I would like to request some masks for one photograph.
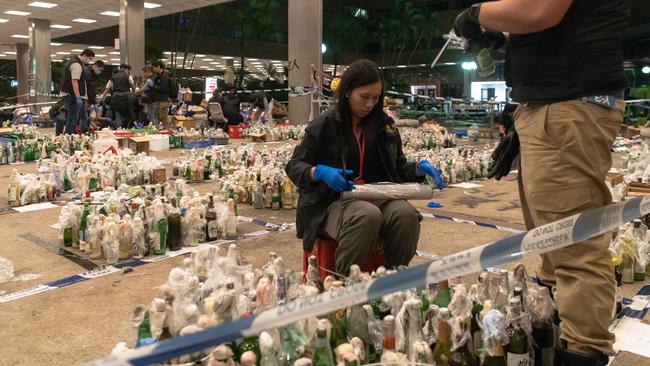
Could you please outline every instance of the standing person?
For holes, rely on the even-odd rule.
[[[152,98],[151,89],[154,83],[153,76],[153,71],[151,66],[146,66],[142,69],[145,80],[143,87],[139,91],[140,96],[140,100],[145,109],[146,114],[149,122],[154,125],[158,125],[160,121],[159,121],[155,112],[156,112],[152,105]]]
[[[170,94],[172,90],[171,81],[169,75],[165,69],[165,64],[159,60],[152,61],[153,77],[153,84],[151,88],[151,106],[156,116],[159,127],[167,127],[167,122],[170,104]]]
[[[507,82],[512,88],[512,98],[520,104],[514,115],[515,127],[520,143],[519,189],[525,221],[528,229],[570,216],[587,209],[601,207],[611,203],[611,196],[604,179],[612,163],[610,148],[622,123],[624,110],[623,91],[627,84],[623,69],[623,37],[628,21],[630,4],[628,0],[554,0],[538,1],[502,0],[477,4],[461,13],[455,20],[455,32],[482,47],[494,42],[501,43],[508,37],[506,55]],[[608,329],[615,303],[615,279],[609,251],[611,233],[606,233],[581,243],[543,254],[541,267],[537,275],[543,284],[557,286],[556,300],[559,312],[562,344],[556,348],[555,366],[607,365],[615,336]],[[482,32],[481,26],[492,31]],[[515,138],[513,133],[505,138]]]
[[[67,116],[66,129],[65,133],[70,134],[74,134],[78,123],[80,124],[80,133],[87,133],[87,118],[85,118],[85,103],[84,99],[87,99],[87,90],[85,77],[83,70],[83,65],[93,59],[95,55],[93,49],[85,49],[78,55],[73,55],[69,61],[65,65],[61,82],[61,96],[65,102]]]
[[[88,66],[84,66],[85,77],[87,76],[86,80],[88,99],[90,105],[97,105],[97,83],[99,80],[99,75],[103,72],[105,65],[102,60],[96,60],[92,65]]]
[[[129,71],[131,67],[127,64],[121,64],[118,71],[113,75],[106,85],[106,87],[102,95],[102,99],[109,93],[111,93],[111,103],[113,112],[116,112],[123,118],[122,127],[126,128],[130,128],[135,118],[135,112],[133,102],[131,96],[135,86],[133,79]]]
[[[291,180],[301,191],[296,220],[298,237],[303,239],[304,251],[311,251],[317,236],[326,236],[339,242],[335,254],[336,272],[346,276],[352,264],[362,265],[376,243],[381,237],[387,266],[392,267],[409,264],[416,251],[422,217],[414,207],[405,200],[383,200],[370,202],[356,199],[340,200],[340,193],[352,190],[355,184],[386,182],[402,183],[424,180],[425,175],[433,176],[439,189],[444,186],[439,171],[428,162],[423,160],[416,164],[407,162],[402,150],[401,136],[392,119],[383,112],[383,82],[377,65],[370,60],[358,60],[351,64],[343,75],[335,97],[337,105],[309,123],[301,143],[295,148],[292,158],[287,164],[286,171]]]

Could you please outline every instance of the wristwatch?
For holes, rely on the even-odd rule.
[[[474,4],[469,8],[469,12],[468,17],[473,23],[480,24],[479,19],[479,15],[480,11],[481,3],[476,3],[478,4]]]

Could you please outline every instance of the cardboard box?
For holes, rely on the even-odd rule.
[[[193,119],[189,119],[191,120],[176,120],[175,123],[176,127],[187,129],[196,129],[197,127],[197,121]]]
[[[623,182],[624,176],[624,175],[620,173],[608,172],[606,177],[606,181],[610,183],[613,187]]]
[[[149,154],[150,150],[149,149],[149,143],[150,139],[149,136],[142,136],[140,137],[130,137],[129,140],[129,148],[136,154],[138,154],[142,152]]]
[[[164,184],[166,181],[166,170],[163,166],[163,168],[154,169],[152,172],[152,183],[157,184]]]

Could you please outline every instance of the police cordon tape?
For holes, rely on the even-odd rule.
[[[337,309],[351,306],[398,291],[414,288],[421,288],[430,283],[477,272],[484,268],[492,267],[521,259],[524,256],[543,253],[578,243],[616,228],[622,224],[650,213],[650,195],[631,199],[628,201],[586,211],[536,228],[530,231],[444,257],[437,261],[417,266],[386,276],[311,297],[300,299],[265,311],[251,317],[240,319],[182,337],[170,339],[91,362],[87,365],[146,365],[165,361],[173,357],[205,349],[240,338],[259,334],[261,331],[281,327],[312,316],[324,315]]]

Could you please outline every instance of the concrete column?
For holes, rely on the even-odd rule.
[[[18,85],[17,95],[20,96],[17,100],[18,103],[26,103],[29,99],[29,95],[22,96],[29,93],[29,86],[28,82],[29,76],[29,67],[30,63],[29,60],[30,56],[29,51],[29,45],[24,43],[18,43],[16,46],[17,51],[16,60],[16,70]]]
[[[289,87],[296,87],[310,86],[312,77],[310,65],[314,65],[320,71],[322,63],[321,57],[323,0],[288,0],[288,59],[290,64],[289,79]],[[294,124],[303,124],[309,121],[311,111],[313,119],[319,114],[317,103],[311,103],[311,95],[289,97],[289,120]]]
[[[142,76],[142,68],[145,64],[145,15],[144,0],[120,0],[120,15],[119,28],[120,50],[120,58],[122,63],[130,64],[132,67],[132,73],[134,77]]]
[[[34,92],[36,97],[31,99],[39,102],[46,101],[50,99],[46,94],[51,94],[51,57],[50,55],[51,41],[50,20],[42,19],[29,19],[29,33],[30,63],[30,77],[33,78],[33,83],[30,89],[30,93]]]

